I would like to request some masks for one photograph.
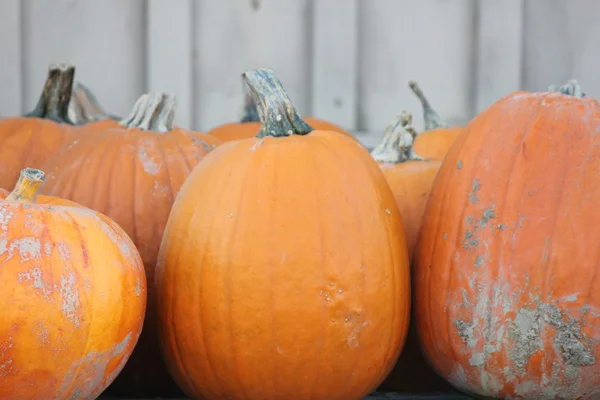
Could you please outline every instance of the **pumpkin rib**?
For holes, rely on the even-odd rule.
[[[174,140],[172,140],[172,141],[180,154],[182,159],[184,160],[188,173],[193,169],[188,159],[187,155],[178,141]],[[176,195],[177,193],[173,192],[173,186],[171,186],[171,188],[173,196],[173,201],[175,201]],[[193,142],[193,139],[192,139],[187,135],[186,134],[186,138]]]
[[[165,162],[164,165],[169,188],[169,200],[171,204],[172,204],[176,195],[173,190],[174,185],[173,180],[170,169],[168,163]],[[167,156],[165,151],[161,142],[161,136],[157,136],[150,140],[156,139],[158,149],[161,156],[162,160],[166,160]],[[167,139],[163,142],[169,142]],[[180,146],[177,146],[178,151]]]

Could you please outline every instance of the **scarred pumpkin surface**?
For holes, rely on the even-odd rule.
[[[207,156],[190,175],[177,197],[166,229],[155,277],[162,347],[172,375],[192,398],[266,399],[360,399],[378,385],[393,367],[405,340],[410,309],[408,255],[400,216],[393,195],[375,161],[356,141],[333,132],[312,130],[297,114],[272,71],[258,69],[244,75],[266,109],[260,137],[226,143]]]
[[[141,333],[146,303],[146,282],[142,262],[132,242],[122,229],[113,222],[95,212],[70,202],[50,197],[33,198],[44,177],[40,170],[25,169],[15,189],[8,197],[2,192],[0,203],[0,325],[0,399],[55,399],[96,398],[119,374],[132,352]]]
[[[600,394],[600,254],[597,249],[600,235],[600,186],[597,181],[600,168],[600,105],[592,98],[583,96],[577,84],[573,82],[555,92],[531,93],[519,92],[508,95],[477,116],[452,146],[435,181],[424,217],[414,268],[415,307],[418,333],[427,358],[439,373],[459,389],[496,398],[543,399],[596,399]]]

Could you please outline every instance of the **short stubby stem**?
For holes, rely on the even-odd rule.
[[[71,99],[75,70],[73,65],[63,63],[56,65],[52,65],[49,69],[47,78],[42,93],[34,110],[29,113],[25,114],[25,117],[34,117],[52,120],[61,123],[73,124],[69,117],[69,104]]]
[[[26,168],[21,171],[20,176],[13,190],[6,198],[6,200],[24,203],[31,203],[35,202],[35,199],[45,180],[45,173],[38,169],[30,168]]]
[[[176,100],[174,95],[160,92],[151,92],[140,96],[134,105],[132,111],[128,117],[119,122],[120,125],[130,129],[136,128],[143,130],[163,133],[173,130],[173,124]]]

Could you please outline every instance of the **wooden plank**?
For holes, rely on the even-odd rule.
[[[596,98],[600,97],[600,81],[598,71],[600,60],[599,44],[600,40],[600,25],[597,21],[600,14],[600,3],[596,0],[526,0],[525,5],[525,12],[526,16],[524,42],[525,49],[524,70],[524,89],[529,90],[546,90],[550,84],[562,84],[571,79],[577,79],[582,85],[585,93]]]
[[[423,116],[421,106],[408,87],[408,80],[416,80],[428,97],[432,105],[449,124],[463,123],[470,119],[472,111],[473,55],[475,26],[474,1],[468,0],[439,1],[435,0],[406,1],[388,0],[368,0],[360,3],[359,70],[359,130],[382,132],[391,119],[404,109],[413,113],[416,128],[421,130]]]
[[[197,129],[205,130],[222,123],[239,120],[244,97],[241,75],[245,70],[261,67],[272,68],[281,80],[298,110],[303,116],[310,108],[310,40],[309,21],[311,0],[279,0],[275,1],[255,0],[198,0],[195,4],[195,39],[197,59],[194,74],[196,100]]]
[[[0,2],[0,110],[0,115],[5,116],[19,115],[23,112],[22,107],[22,79],[21,50],[22,46],[21,37],[21,0],[4,0]]]
[[[483,110],[505,95],[522,88],[523,70],[523,38],[524,0],[505,0],[501,1],[483,1],[477,2],[478,12],[478,20],[476,62],[477,67],[475,97],[475,112],[477,113]]]
[[[174,1],[170,0],[148,0],[147,40],[148,46],[147,59],[148,75],[148,91],[158,91],[175,93],[177,101],[175,123],[180,126],[190,128],[194,125],[192,108],[194,104],[193,79],[193,0]]]
[[[312,26],[313,57],[312,64],[312,104],[311,115],[331,121],[349,130],[356,129],[357,84],[358,74],[357,64],[358,22],[358,0],[319,0],[314,3]]]
[[[49,64],[65,61],[76,64],[76,79],[82,82],[92,90],[101,104],[107,111],[121,115],[129,112],[135,100],[145,90],[146,76],[146,49],[144,37],[145,11],[145,2],[114,0],[92,1],[55,0],[49,1],[23,0],[23,90],[25,109],[32,108],[37,100],[43,85]]]

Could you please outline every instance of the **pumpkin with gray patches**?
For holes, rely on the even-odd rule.
[[[582,93],[578,84],[573,81],[553,91],[537,93],[519,92],[508,95],[477,116],[457,139],[445,158],[434,184],[425,213],[415,256],[414,277],[416,328],[426,356],[438,373],[459,389],[484,397],[524,399],[596,399],[600,391],[600,285],[598,242],[600,235],[600,186],[597,181],[600,163],[600,103]]]
[[[105,214],[119,224],[131,238],[137,247],[144,262],[148,280],[153,281],[156,259],[165,226],[175,195],[191,170],[221,141],[210,136],[173,126],[175,101],[174,96],[161,93],[152,93],[142,96],[135,104],[131,115],[120,122],[105,120],[81,126],[78,139],[63,147],[45,166],[48,176],[47,182],[43,189],[44,193],[66,198]],[[147,317],[144,333],[130,361],[111,389],[121,396],[165,396],[178,394],[178,389],[169,377],[161,357],[154,326],[153,298],[151,290],[149,297]]]
[[[0,190],[0,306],[3,310],[0,319],[0,399],[92,399],[98,397],[122,370],[133,351],[142,330],[146,304],[146,280],[141,258],[130,238],[118,225],[105,216],[64,199],[36,195],[44,179],[44,172],[26,168],[12,193]]]

